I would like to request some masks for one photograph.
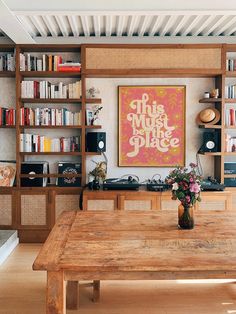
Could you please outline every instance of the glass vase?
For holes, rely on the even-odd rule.
[[[186,205],[180,204],[178,207],[178,227],[181,229],[193,229],[194,227],[193,207],[192,205]]]

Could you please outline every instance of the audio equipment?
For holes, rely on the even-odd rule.
[[[215,131],[213,132],[204,132],[203,135],[203,143],[199,151],[200,152],[216,152],[220,151],[220,143],[219,132]]]
[[[103,190],[138,190],[140,185],[138,176],[134,175],[125,175],[120,178],[116,178],[106,179],[103,183]],[[126,177],[128,178],[125,178]]]
[[[208,179],[202,181],[201,184],[201,190],[204,191],[223,191],[225,187],[225,185],[224,184],[220,184],[217,180],[211,177],[206,178]]]
[[[163,181],[159,179],[160,180],[156,180],[155,179],[151,180],[148,180],[147,184],[146,185],[148,191],[164,191],[169,189],[172,187],[168,184],[167,184]]]
[[[88,132],[86,136],[86,151],[89,152],[105,152],[106,150],[106,133],[104,132]]]

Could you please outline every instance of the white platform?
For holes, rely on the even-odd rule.
[[[18,245],[19,241],[18,235],[16,230],[0,230],[0,265],[3,263],[15,248]]]

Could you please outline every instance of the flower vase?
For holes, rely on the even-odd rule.
[[[178,227],[181,229],[193,229],[194,227],[193,207],[192,205],[184,205],[180,204],[178,207]]]

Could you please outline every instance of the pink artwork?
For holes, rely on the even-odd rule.
[[[167,167],[184,166],[185,160],[185,86],[119,86],[119,166]]]

